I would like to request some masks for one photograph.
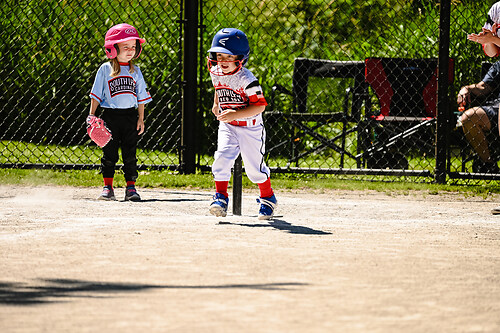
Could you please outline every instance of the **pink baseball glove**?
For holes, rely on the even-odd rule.
[[[98,146],[103,147],[112,139],[112,135],[111,131],[107,128],[105,123],[102,119],[92,115],[89,115],[86,120],[87,126],[87,132],[92,141],[94,141]]]

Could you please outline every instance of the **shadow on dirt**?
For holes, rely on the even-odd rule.
[[[223,221],[219,222],[219,224],[224,225],[234,225],[248,227],[271,227],[279,230],[286,231],[293,234],[319,235],[331,235],[332,233],[314,229],[302,226],[295,226],[290,223],[283,220],[276,219],[272,219],[269,223],[254,224],[246,223],[235,223]]]
[[[175,199],[157,199],[151,198],[153,199],[143,199],[136,203],[155,202],[187,202],[202,201],[206,201],[208,200],[198,199],[181,199],[183,198]],[[127,202],[124,200],[122,200],[122,202]]]
[[[117,293],[121,293],[138,292],[146,290],[155,289],[225,289],[231,288],[238,289],[272,290],[290,290],[309,285],[305,283],[276,283],[254,284],[233,284],[211,285],[163,285],[124,283],[116,283],[63,279],[39,279],[39,285],[34,285],[22,283],[10,283],[6,282],[0,283],[0,305],[33,305],[63,302],[67,302],[69,298],[108,298],[115,297]]]

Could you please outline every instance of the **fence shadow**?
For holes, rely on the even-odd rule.
[[[277,219],[273,219],[268,223],[253,224],[247,223],[235,223],[224,221],[219,222],[219,224],[226,225],[234,225],[248,227],[271,227],[282,231],[286,231],[293,234],[318,235],[330,235],[333,233],[313,229],[308,227],[291,225],[292,224],[283,220]]]
[[[166,285],[123,283],[117,283],[64,279],[37,279],[38,284],[12,283],[6,282],[0,283],[0,305],[33,305],[55,303],[67,301],[65,298],[73,297],[88,298],[106,298],[115,297],[111,294],[137,292],[153,289],[232,289],[275,290],[290,290],[309,285],[305,283],[288,282],[280,283],[248,284],[195,285]]]
[[[198,199],[180,199],[182,198],[174,199],[161,199],[151,198],[149,199],[140,199],[142,200],[137,203],[144,202],[142,203],[147,202],[189,202],[202,201],[206,201],[208,200]],[[126,201],[124,200],[119,200],[124,202]]]

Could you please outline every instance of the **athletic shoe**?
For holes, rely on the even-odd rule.
[[[491,212],[493,215],[499,215],[500,213],[500,206],[497,207],[492,209]]]
[[[220,193],[216,193],[213,197],[213,201],[210,206],[209,210],[211,214],[216,216],[217,217],[226,217],[229,200],[229,198]]]
[[[268,220],[272,218],[274,214],[274,210],[276,209],[277,205],[277,200],[274,194],[272,196],[263,198],[261,197],[257,199],[257,202],[260,203],[260,207],[258,216],[259,220]]]
[[[125,201],[141,201],[141,199],[135,188],[135,186],[131,185],[133,186],[128,186],[126,187],[125,196]]]
[[[98,200],[108,200],[106,201],[116,200],[112,186],[106,185],[106,187],[105,185],[101,194],[98,198]]]

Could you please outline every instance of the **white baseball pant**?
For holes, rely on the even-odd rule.
[[[264,160],[266,133],[263,123],[256,124],[255,126],[235,126],[220,121],[218,132],[218,147],[214,156],[215,160],[212,166],[212,171],[215,181],[229,181],[231,176],[231,170],[237,157],[241,153],[242,158],[246,173],[249,179],[254,183],[259,184],[265,182],[270,176],[270,171]]]

